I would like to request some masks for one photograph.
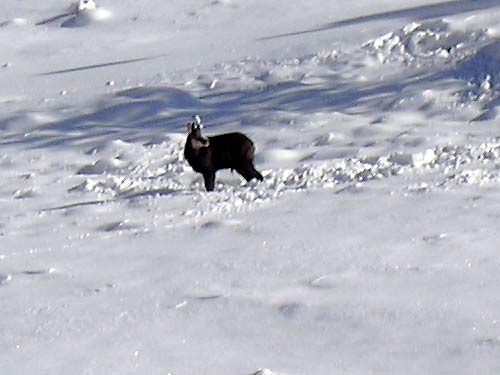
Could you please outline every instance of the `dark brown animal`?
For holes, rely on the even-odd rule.
[[[255,148],[252,141],[245,135],[238,132],[230,133],[207,137],[202,134],[202,126],[201,119],[196,116],[195,122],[187,124],[189,133],[186,140],[184,151],[184,156],[195,172],[203,174],[205,187],[207,191],[214,191],[216,170],[224,169],[236,170],[247,182],[255,178],[261,182],[264,178],[255,168],[253,163]]]

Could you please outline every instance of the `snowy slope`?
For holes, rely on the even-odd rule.
[[[316,0],[292,5],[284,1],[129,1],[71,2],[52,0],[44,2],[5,0],[5,10],[0,16],[0,208],[0,361],[3,374],[351,374],[496,374],[500,369],[500,306],[497,300],[499,227],[500,145],[498,116],[500,68],[499,43],[500,5],[491,0],[459,1],[357,2]],[[244,183],[238,174],[219,171],[215,193],[205,193],[201,176],[193,172],[182,156],[186,124],[195,112],[203,116],[208,134],[238,130],[250,135],[257,145],[256,165],[266,179],[261,183]]]

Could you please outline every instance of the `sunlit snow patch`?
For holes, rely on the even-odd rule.
[[[77,5],[77,10],[78,12],[90,10],[95,10],[97,9],[97,5],[95,1],[93,0],[80,0]]]
[[[95,22],[99,22],[104,21],[111,18],[112,14],[111,12],[97,5],[97,3],[93,0],[81,0],[78,2],[71,5],[70,10],[74,15],[73,17],[65,21],[61,26],[64,27],[80,27],[88,25]]]

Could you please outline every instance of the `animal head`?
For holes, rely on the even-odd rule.
[[[194,116],[195,122],[187,123],[188,133],[188,139],[191,143],[191,145],[194,150],[198,150],[204,147],[209,147],[209,139],[202,134],[203,123],[198,115]]]

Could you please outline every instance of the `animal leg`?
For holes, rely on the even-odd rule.
[[[205,187],[207,191],[212,191],[214,190],[215,182],[215,172],[208,172],[203,174]]]
[[[254,177],[259,181],[263,181],[263,177],[261,173],[255,169],[255,168],[252,164],[251,166],[253,170]]]
[[[263,181],[263,177],[255,168],[252,163],[247,163],[243,168],[239,169],[237,169],[237,172],[244,177],[247,182],[255,178],[260,181]]]

